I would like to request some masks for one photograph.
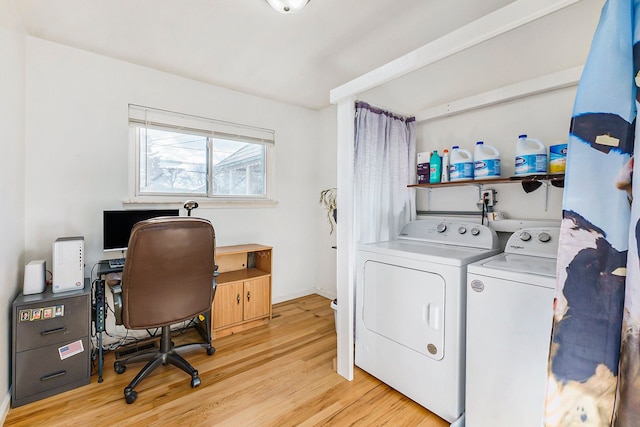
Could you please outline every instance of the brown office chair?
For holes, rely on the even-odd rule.
[[[206,332],[202,334],[205,342],[196,344],[207,349],[209,356],[215,352],[210,336],[210,312],[215,290],[215,232],[210,222],[204,219],[189,217],[161,217],[139,222],[132,229],[119,293],[118,287],[112,289],[116,311],[122,310],[121,317],[116,312],[116,324],[122,324],[129,329],[143,329],[158,328],[162,330],[159,350],[135,355],[114,363],[114,370],[120,374],[124,372],[128,363],[149,361],[124,390],[125,400],[130,404],[136,400],[138,394],[133,389],[160,364],[173,364],[191,375],[191,387],[200,385],[199,372],[175,351],[194,345],[174,347],[171,338],[170,326],[204,313]]]

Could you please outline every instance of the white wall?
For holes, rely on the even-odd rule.
[[[28,36],[27,40],[26,147],[26,255],[28,259],[41,258],[51,261],[51,244],[57,237],[79,235],[85,236],[87,277],[97,261],[106,257],[102,250],[102,210],[122,208],[122,201],[128,198],[127,170],[128,142],[127,105],[131,103],[271,129],[276,131],[275,184],[277,207],[244,209],[234,208],[208,209],[201,207],[194,214],[210,219],[215,226],[218,246],[254,242],[273,246],[273,300],[277,302],[315,292],[317,287],[328,288],[317,277],[328,267],[317,262],[318,252],[326,250],[318,238],[320,207],[317,199],[321,188],[335,182],[335,159],[321,151],[326,124],[318,112],[271,101],[160,72]]]
[[[466,113],[422,123],[418,125],[418,152],[437,149],[440,154],[446,147],[450,152],[453,144],[473,152],[477,140],[497,148],[501,155],[501,173],[503,177],[510,177],[514,175],[516,141],[519,134],[526,134],[530,137],[541,140],[547,146],[567,142],[573,104],[577,87],[572,87],[525,98]],[[511,219],[561,219],[562,199],[562,189],[549,186],[547,207],[547,192],[542,187],[530,193],[525,193],[520,184],[485,184],[483,188],[493,188],[497,190],[497,204],[494,209],[504,212]],[[477,211],[478,191],[475,186],[437,188],[429,191],[422,189],[417,190],[417,205],[419,210],[450,210]]]
[[[11,379],[10,359],[11,345],[11,303],[20,291],[24,261],[24,232],[25,228],[24,213],[25,208],[24,145],[25,35],[11,1],[7,0],[0,0],[0,77],[0,115],[1,119],[0,132],[0,152],[2,152],[2,167],[0,167],[0,236],[0,304],[3,308],[0,320],[0,395],[0,425],[3,421],[9,404],[9,394],[3,395],[1,391],[8,390]]]

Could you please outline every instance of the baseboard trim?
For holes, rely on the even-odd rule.
[[[310,295],[317,294],[322,296],[328,299],[332,300],[336,298],[336,294],[331,294],[324,290],[319,288],[310,288],[294,293],[285,295],[277,296],[272,296],[272,304],[275,304],[288,301]]]
[[[315,289],[315,293],[324,297],[328,299],[333,300],[337,298],[337,295],[334,293],[330,293],[325,290],[316,288],[318,289]]]
[[[313,289],[307,289],[305,290],[290,294],[278,296],[272,296],[272,304],[275,304],[292,300],[298,298],[314,294],[317,292]]]
[[[10,387],[6,395],[1,404],[0,409],[0,425],[4,425],[7,416],[10,409],[10,406],[12,390]]]
[[[337,297],[334,293],[328,292],[326,290],[318,288],[310,288],[294,293],[285,295],[275,296],[272,297],[272,304],[275,304],[292,300],[298,298],[311,295],[313,294],[317,294],[331,300],[335,299]]]

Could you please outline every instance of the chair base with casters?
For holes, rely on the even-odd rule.
[[[198,315],[203,317],[199,325],[195,328],[205,342],[185,344],[175,347],[171,339],[170,325],[163,326],[161,330],[160,349],[142,352],[114,362],[114,369],[117,374],[124,373],[128,364],[148,362],[124,390],[124,397],[128,404],[134,403],[137,397],[137,392],[133,390],[139,383],[161,364],[164,365],[171,364],[183,370],[192,377],[191,384],[192,389],[200,384],[199,372],[178,353],[196,348],[206,348],[207,355],[212,356],[216,350],[211,344],[211,311]],[[116,320],[116,324],[122,324],[122,288],[120,283],[110,287],[113,295]],[[217,266],[215,266],[213,289],[214,296],[217,289]],[[205,325],[204,330],[200,325]]]
[[[170,326],[162,326],[162,329],[159,350],[140,353],[119,361],[114,362],[114,369],[116,373],[121,374],[125,372],[128,364],[143,362],[148,362],[124,390],[124,396],[127,403],[131,404],[137,399],[137,392],[133,390],[138,384],[160,365],[166,365],[171,364],[181,369],[191,376],[191,387],[194,388],[200,385],[200,379],[198,375],[198,371],[181,356],[178,352],[188,350],[194,347],[205,347],[209,356],[215,354],[215,349],[210,343],[210,341],[201,343],[191,343],[175,347],[171,339],[171,333]],[[208,321],[208,316],[205,316],[205,321]],[[207,335],[210,336],[209,332],[207,327]]]

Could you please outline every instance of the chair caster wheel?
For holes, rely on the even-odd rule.
[[[191,383],[191,387],[194,388],[200,385],[201,381],[199,377],[197,376],[196,376],[192,378]]]
[[[122,365],[117,365],[119,366],[114,366],[114,369],[117,374],[121,374],[125,372],[126,370],[126,366]]]
[[[129,391],[125,390],[125,397],[127,404],[130,404],[134,403],[137,398],[138,394],[136,391],[131,390]]]
[[[211,356],[212,355],[215,353],[216,349],[213,347],[208,347],[207,350],[207,355]]]

